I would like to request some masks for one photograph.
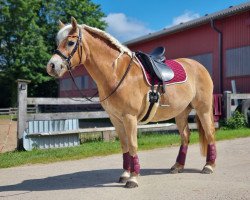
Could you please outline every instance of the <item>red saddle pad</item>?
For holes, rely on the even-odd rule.
[[[168,66],[173,70],[174,74],[174,78],[169,81],[165,82],[166,85],[176,84],[178,83],[182,83],[186,82],[187,78],[187,75],[185,70],[182,65],[178,62],[174,60],[166,60],[165,62],[167,66]],[[152,81],[152,78],[149,71],[147,71],[138,59],[138,61],[139,61],[144,73],[144,75],[148,84],[151,85]],[[154,80],[155,84],[157,84],[161,81],[157,78]]]

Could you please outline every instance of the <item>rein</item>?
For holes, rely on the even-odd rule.
[[[98,94],[98,90],[92,97],[88,97],[82,93],[82,92],[79,88],[76,82],[72,72],[71,59],[73,57],[77,50],[79,46],[79,43],[81,46],[82,39],[82,35],[80,27],[79,29],[79,33],[77,41],[73,49],[69,55],[68,57],[63,54],[59,49],[56,49],[54,53],[58,55],[62,58],[67,62],[67,69],[69,73],[72,80],[72,81],[77,89],[81,95],[82,97],[91,102],[92,102],[92,98]],[[111,93],[103,99],[99,101],[100,103],[104,101],[113,95],[117,90],[124,80],[130,69],[135,55],[133,52],[130,61],[126,70],[121,79],[117,85]],[[116,60],[115,62],[117,62],[117,59],[122,55],[120,54]],[[81,56],[80,58],[80,62],[79,65],[81,62]]]
[[[107,99],[115,93],[124,80],[130,69],[133,61],[134,55],[134,53],[133,53],[127,68],[121,79],[117,85],[114,89],[108,96],[101,100],[99,101],[101,102],[105,101]]]

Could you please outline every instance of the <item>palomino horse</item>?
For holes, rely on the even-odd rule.
[[[132,52],[107,33],[96,28],[90,27],[86,25],[78,25],[73,17],[70,25],[65,25],[60,22],[61,28],[57,35],[58,48],[47,64],[47,71],[51,76],[60,77],[69,70],[78,66],[84,66],[96,83],[98,90],[101,104],[109,115],[119,137],[123,154],[123,167],[124,171],[120,177],[120,182],[126,183],[125,187],[132,188],[138,186],[138,177],[140,170],[140,166],[137,151],[138,147],[137,140],[137,124],[139,123],[140,115],[145,112],[146,106],[146,96],[150,88],[146,81],[141,67],[139,63],[134,57]],[[201,173],[212,173],[215,166],[216,153],[215,142],[215,131],[213,117],[213,84],[209,74],[205,68],[196,61],[184,58],[175,60],[179,63],[182,64],[187,74],[187,81],[181,84],[175,84],[167,86],[167,92],[161,95],[161,102],[167,102],[168,106],[159,106],[154,116],[151,121],[156,122],[175,118],[181,138],[181,146],[175,163],[171,169],[171,173],[178,173],[183,171],[189,142],[190,133],[187,119],[191,110],[195,108],[199,132],[202,156],[206,156],[206,163]]]

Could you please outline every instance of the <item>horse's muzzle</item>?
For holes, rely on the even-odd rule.
[[[48,62],[48,63],[46,68],[47,72],[49,75],[57,78],[62,76],[67,70],[67,65],[63,62],[59,62],[52,59]]]

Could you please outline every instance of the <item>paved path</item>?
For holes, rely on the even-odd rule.
[[[216,172],[211,175],[206,175],[200,174],[200,169],[203,167],[205,159],[200,156],[198,145],[192,145],[189,149],[187,160],[186,170],[181,174],[169,174],[169,169],[174,162],[178,151],[178,147],[165,148],[148,151],[139,152],[142,169],[139,180],[140,186],[135,189],[129,189],[123,188],[123,184],[116,183],[121,172],[121,155],[114,155],[74,161],[61,162],[52,164],[36,165],[26,166],[0,170],[0,199],[7,200],[62,200],[117,200],[121,200],[125,199],[134,200],[183,199],[187,200],[220,199],[224,200],[231,199],[250,199],[250,137],[248,138],[219,142],[217,143],[218,155]]]
[[[0,119],[0,153],[4,152],[11,151],[15,150],[17,146],[17,121],[13,121],[6,119]]]

